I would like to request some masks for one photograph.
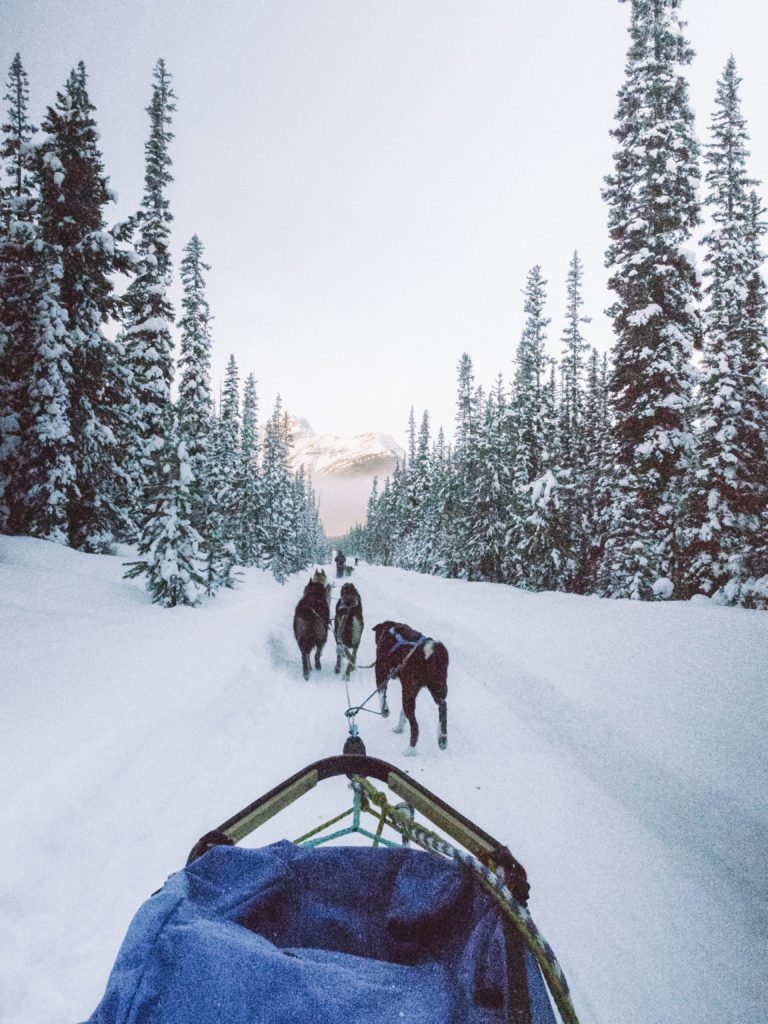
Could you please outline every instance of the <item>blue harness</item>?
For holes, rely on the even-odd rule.
[[[393,653],[401,647],[408,647],[414,649],[426,643],[429,638],[421,634],[418,640],[408,640],[400,635],[393,625],[388,632],[395,638],[396,644],[390,649],[390,653]]]

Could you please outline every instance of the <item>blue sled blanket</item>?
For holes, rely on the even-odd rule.
[[[305,850],[285,841],[262,849],[217,847],[174,876],[139,909],[123,943],[102,1000],[89,1024],[342,1024],[365,1020],[367,1024],[496,1024],[510,1019],[512,975],[507,954],[508,937],[499,910],[463,866],[411,849],[332,847]],[[518,955],[531,999],[531,1020],[543,1024],[554,1021],[536,964],[528,953]]]

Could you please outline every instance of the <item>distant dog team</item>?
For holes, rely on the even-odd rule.
[[[405,623],[388,620],[373,626],[376,646],[375,682],[379,697],[382,717],[388,717],[387,686],[390,679],[399,678],[402,691],[402,708],[395,732],[403,732],[407,721],[410,727],[410,752],[415,752],[420,729],[415,715],[417,695],[425,687],[438,707],[438,745],[443,750],[447,745],[447,675],[449,656],[444,644],[420,633]],[[301,655],[303,677],[309,680],[311,668],[310,652],[315,651],[314,668],[321,669],[320,659],[331,623],[330,606],[332,587],[323,569],[317,569],[307,584],[294,612],[293,630]],[[335,610],[333,624],[336,653],[335,671],[348,680],[356,665],[357,654],[364,628],[362,601],[355,584],[344,582]]]

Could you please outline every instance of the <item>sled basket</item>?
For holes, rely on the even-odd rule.
[[[556,1024],[555,1007],[563,1024],[578,1024],[562,971],[527,912],[528,885],[525,872],[509,850],[394,765],[367,756],[347,755],[315,761],[203,837],[192,850],[185,868],[175,874],[139,910],[131,924],[91,1024],[345,1024],[365,1020],[367,1024],[445,1024],[451,1020],[465,1024]],[[348,776],[353,806],[294,842],[284,840],[261,848],[238,848],[239,841],[325,779]],[[371,846],[332,845],[353,832],[371,840]],[[370,781],[383,782],[400,802],[395,804]],[[364,825],[367,815],[374,819],[375,832]]]

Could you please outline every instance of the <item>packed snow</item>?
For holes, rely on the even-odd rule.
[[[765,1020],[766,990],[768,799],[766,666],[768,662],[768,615],[718,606],[706,600],[653,604],[521,591],[505,586],[443,579],[361,564],[352,576],[362,595],[367,626],[357,662],[364,667],[373,660],[372,625],[384,619],[401,620],[446,643],[450,652],[448,750],[437,749],[437,711],[425,692],[417,704],[421,735],[417,757],[405,757],[405,739],[391,733],[398,708],[398,684],[392,684],[393,718],[359,715],[368,753],[396,763],[509,846],[529,872],[532,915],[561,959],[582,1024],[753,1024]],[[4,840],[0,847],[0,1021],[5,1024],[58,1024],[85,1020],[97,1004],[127,925],[142,901],[181,866],[196,839],[305,764],[340,751],[346,734],[344,685],[334,673],[332,644],[325,648],[322,670],[305,683],[291,630],[292,613],[307,577],[294,575],[283,588],[261,570],[245,570],[241,586],[196,609],[153,607],[139,581],[125,581],[119,557],[86,555],[42,541],[0,537],[0,662],[4,667],[0,773],[5,781]],[[323,784],[249,838],[254,844],[295,837],[349,804],[344,779]],[[349,683],[353,701],[361,702],[374,688],[373,672],[361,667]]]

